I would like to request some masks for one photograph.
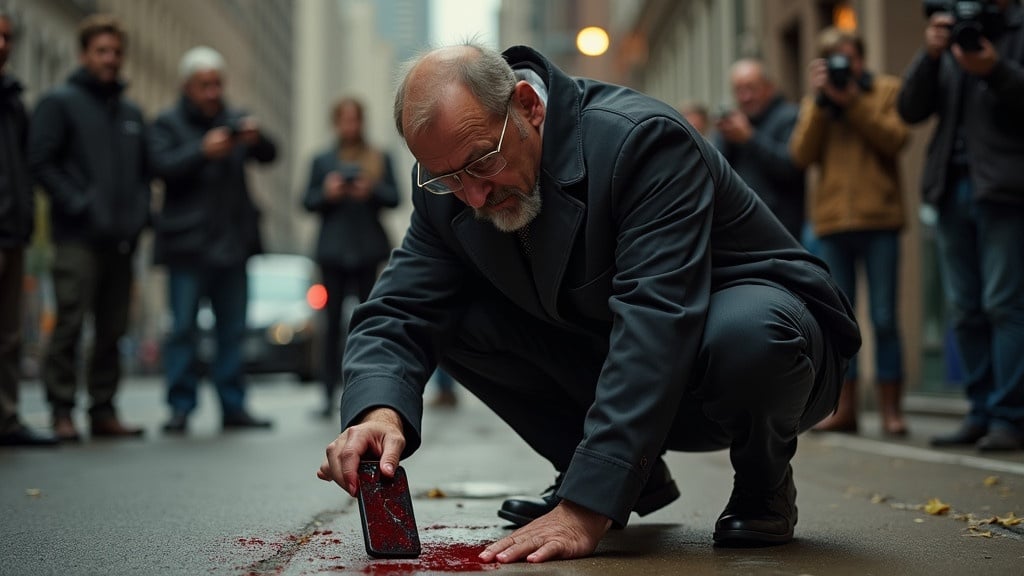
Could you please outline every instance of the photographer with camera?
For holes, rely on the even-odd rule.
[[[367,299],[376,280],[379,268],[387,259],[392,246],[380,221],[380,209],[397,207],[399,199],[390,156],[370,145],[364,136],[364,105],[356,98],[346,97],[338,100],[331,111],[336,141],[313,159],[310,177],[303,201],[305,209],[320,214],[321,223],[315,255],[328,296],[326,308],[326,335],[321,376],[324,384],[325,402],[321,413],[323,417],[337,416],[339,409],[336,396],[341,374],[341,351],[347,330],[343,305],[347,295],[355,296],[360,303]]]
[[[1009,0],[986,2],[952,2],[940,11],[937,2],[925,2],[927,21],[924,46],[910,66],[898,102],[899,113],[909,123],[919,123],[935,115],[938,119],[921,183],[924,200],[938,207],[938,244],[956,342],[963,364],[970,410],[959,430],[931,439],[935,446],[973,445],[980,451],[1011,451],[1024,449],[1024,271],[1018,254],[1024,245],[1024,72],[1024,9]]]
[[[266,165],[276,158],[276,147],[250,115],[228,106],[224,98],[225,61],[213,48],[201,46],[187,50],[180,63],[181,96],[178,102],[158,116],[149,135],[150,165],[165,186],[163,205],[156,227],[154,262],[167,266],[168,298],[173,324],[164,348],[164,362],[171,416],[164,426],[165,433],[185,434],[190,413],[196,408],[199,376],[197,371],[198,313],[201,300],[208,299],[215,318],[217,350],[210,372],[220,398],[223,429],[270,428],[271,422],[253,417],[245,408],[246,389],[242,354],[248,302],[247,259],[262,251],[259,229],[259,211],[251,197],[245,171],[250,160]]]
[[[755,59],[741,59],[733,64],[730,70],[730,81],[738,109],[721,111],[716,123],[717,132],[712,141],[732,167],[767,205],[795,239],[801,240],[805,213],[805,172],[793,163],[788,150],[788,143],[798,116],[798,107],[784,99],[766,73],[762,62]]]
[[[857,263],[861,262],[866,272],[870,312],[874,335],[875,372],[883,432],[888,435],[905,435],[907,431],[901,408],[903,368],[897,309],[899,266],[899,233],[904,223],[904,208],[897,159],[907,140],[908,130],[895,110],[901,80],[893,76],[869,73],[865,68],[863,40],[854,33],[832,28],[824,30],[819,38],[820,58],[809,63],[811,94],[803,99],[799,119],[790,142],[790,150],[797,165],[805,168],[818,163],[820,175],[809,202],[811,223],[820,240],[819,255],[826,261],[835,280],[852,303],[855,299]],[[836,412],[815,429],[819,430],[857,432],[857,361],[849,365]]]

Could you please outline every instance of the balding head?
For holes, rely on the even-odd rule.
[[[393,109],[396,128],[403,137],[420,132],[428,126],[438,114],[443,113],[442,106],[451,101],[452,91],[467,90],[487,114],[504,115],[515,83],[515,78],[510,66],[498,52],[474,43],[467,43],[432,50],[407,63],[405,74],[397,91]]]
[[[773,83],[766,74],[764,65],[760,60],[749,58],[739,60],[730,67],[730,79],[735,99],[740,110],[748,117],[752,117],[760,115],[775,97],[776,89]]]

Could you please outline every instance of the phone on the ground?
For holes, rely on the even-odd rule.
[[[381,472],[378,461],[362,461],[358,469],[359,488],[358,493],[358,501],[365,546],[368,555],[375,558],[415,558],[420,555],[421,549],[406,473],[402,467],[398,466],[393,478],[384,477]]]

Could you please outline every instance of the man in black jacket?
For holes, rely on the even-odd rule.
[[[753,59],[742,59],[733,64],[730,75],[734,95],[738,109],[725,112],[717,121],[714,143],[739,176],[759,195],[794,238],[801,241],[804,224],[805,204],[805,172],[795,165],[789,153],[788,144],[800,110],[795,104],[785,101],[765,72],[763,63]]]
[[[1024,269],[1019,258],[1024,241],[1024,95],[1024,8],[1007,0],[987,2],[986,32],[976,47],[967,38],[963,47],[950,35],[954,17],[940,12],[931,16],[925,31],[925,47],[912,63],[898,101],[898,111],[907,123],[919,123],[936,114],[939,120],[924,169],[922,187],[925,200],[938,207],[938,245],[944,268],[946,294],[951,306],[955,339],[963,362],[970,413],[957,431],[931,439],[936,446],[972,445],[982,451],[1010,451],[1024,449]]]
[[[356,310],[344,362],[345,387],[341,408],[343,432],[329,447],[317,475],[356,495],[359,458],[380,458],[385,477],[419,445],[423,388],[437,362],[486,403],[559,472],[554,489],[540,498],[506,500],[498,515],[523,527],[483,551],[484,561],[540,561],[589,555],[611,524],[625,525],[632,510],[644,515],[668,504],[680,494],[661,457],[663,451],[730,449],[735,473],[733,496],[715,525],[714,541],[727,545],[788,543],[797,519],[791,462],[798,435],[834,409],[845,364],[861,344],[852,310],[819,261],[805,252],[717,152],[671,107],[629,89],[567,76],[532,48],[514,47],[501,54],[477,45],[436,49],[415,62],[399,88],[394,106],[396,125],[416,159],[413,215],[408,232],[367,302]]]
[[[0,11],[0,446],[51,446],[56,444],[54,437],[28,429],[18,419],[18,390],[22,312],[21,308],[24,265],[24,249],[32,235],[34,214],[34,198],[27,166],[26,153],[29,120],[20,97],[22,85],[4,70],[13,43],[14,27],[8,15]]]
[[[210,371],[220,397],[223,428],[269,428],[271,422],[255,418],[245,409],[245,383],[242,348],[245,335],[248,294],[246,264],[249,257],[262,251],[258,226],[258,211],[250,195],[244,168],[250,160],[268,164],[277,156],[274,143],[260,131],[256,119],[226,105],[223,98],[224,59],[213,49],[201,46],[189,50],[182,58],[179,72],[183,87],[179,102],[158,116],[148,136],[152,171],[165,182],[163,209],[156,224],[155,263],[167,266],[169,302],[173,325],[163,350],[171,416],[163,430],[172,433],[185,433],[189,415],[196,406],[199,375],[195,372],[198,335],[197,317],[201,299],[208,298],[216,321],[217,353]]]
[[[120,377],[119,341],[126,331],[131,299],[132,259],[139,235],[149,218],[150,187],[146,168],[142,112],[122,94],[126,86],[119,80],[126,34],[111,16],[95,15],[84,20],[79,29],[81,67],[65,83],[44,96],[37,105],[30,130],[29,159],[31,171],[50,197],[51,234],[56,248],[52,270],[58,315],[45,360],[43,376],[54,417],[54,432],[61,441],[78,441],[79,435],[70,416],[75,403],[77,357],[84,319],[88,313],[93,317],[94,339],[86,378],[92,402],[90,409],[92,436],[141,437],[143,429],[124,425],[117,417],[113,401]]]

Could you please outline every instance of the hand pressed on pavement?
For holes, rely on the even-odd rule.
[[[406,443],[404,436],[402,420],[398,413],[389,408],[376,408],[367,412],[359,424],[349,427],[327,446],[325,458],[317,472],[318,478],[325,481],[334,481],[354,498],[358,492],[358,465],[365,455],[380,459],[380,470],[385,477],[393,477],[399,464],[399,460]]]
[[[585,557],[593,553],[600,540],[610,527],[612,520],[600,514],[566,500],[562,500],[553,510],[517,530],[510,535],[488,546],[480,555],[482,561],[508,563],[519,561],[524,559],[528,562],[537,563],[555,559],[569,559]]]

